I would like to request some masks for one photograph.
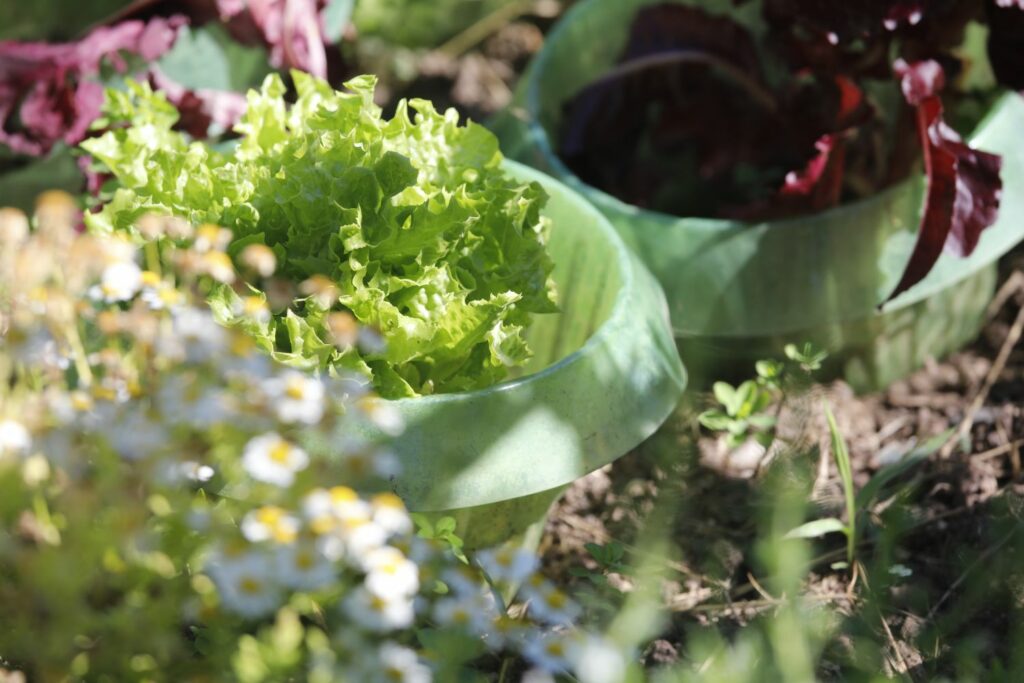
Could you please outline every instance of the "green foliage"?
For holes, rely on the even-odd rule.
[[[191,90],[204,89],[243,92],[252,87],[257,87],[270,70],[266,52],[261,48],[247,47],[233,40],[221,24],[210,23],[197,28],[181,27],[173,48],[158,60],[157,65],[162,73],[177,83]]]
[[[625,548],[619,541],[611,541],[606,544],[588,543],[584,546],[588,553],[596,562],[598,566],[597,571],[593,571],[586,568],[577,566],[570,568],[569,572],[574,576],[583,578],[596,585],[602,587],[607,585],[607,574],[611,572],[622,574],[629,574],[632,569],[624,562]]]
[[[793,344],[787,344],[784,348],[784,352],[787,358],[796,363],[802,368],[804,372],[810,373],[819,370],[823,362],[827,357],[827,352],[821,349],[818,349],[808,342],[799,347]]]
[[[424,48],[435,47],[484,16],[516,0],[433,0],[427,3],[420,0],[356,0],[353,22],[361,36],[375,37],[392,44],[408,48]]]
[[[822,536],[828,533],[841,532],[847,537],[847,564],[852,567],[857,539],[857,511],[849,452],[845,441],[837,425],[832,411],[826,402],[824,407],[829,429],[832,453],[836,463],[843,489],[847,518],[845,523],[836,518],[825,518],[806,523],[786,533],[786,538],[813,538]]]
[[[97,232],[134,231],[135,222],[146,213],[178,216],[194,224],[215,223],[233,231],[232,255],[245,246],[266,245],[276,254],[279,275],[293,285],[306,281],[313,289],[257,324],[240,311],[236,292],[226,287],[213,292],[212,303],[221,323],[242,326],[279,360],[298,366],[353,370],[370,375],[379,394],[391,398],[483,388],[497,382],[532,355],[522,335],[533,314],[555,312],[550,260],[545,249],[548,225],[539,213],[547,197],[538,183],[523,184],[504,173],[495,136],[474,123],[459,127],[456,112],[438,113],[428,101],[401,102],[394,118],[386,121],[373,101],[374,78],[362,76],[347,83],[348,92],[335,92],[324,82],[295,71],[298,100],[289,108],[282,79],[271,74],[259,92],[250,91],[247,111],[236,130],[243,135],[236,148],[221,152],[171,129],[177,118],[176,110],[142,84],[130,83],[127,91],[108,91],[104,117],[97,125],[116,127],[82,146],[115,175],[119,186],[101,212],[86,216],[88,227]],[[331,337],[329,318],[336,311],[349,312],[361,325],[380,331],[384,344],[351,344]],[[258,295],[261,281],[250,282]]]
[[[439,541],[446,545],[458,559],[464,563],[468,563],[468,559],[463,551],[464,541],[455,533],[457,525],[455,518],[450,516],[444,516],[432,522],[429,516],[421,513],[412,513],[411,517],[417,528],[417,536],[424,539]]]
[[[67,0],[41,0],[34,2],[8,2],[0,3],[0,40],[70,40],[88,26],[103,19],[124,6],[125,0],[92,0],[88,2],[80,2]]]
[[[849,567],[853,564],[859,535],[863,533],[858,527],[858,519],[864,516],[885,489],[886,485],[937,451],[947,441],[951,431],[946,431],[929,440],[919,448],[913,450],[898,461],[879,470],[858,493],[853,481],[849,449],[827,402],[824,407],[829,430],[832,453],[835,460],[843,491],[847,522],[834,517],[817,519],[803,524],[786,533],[786,538],[816,538],[831,533],[843,533],[847,540],[846,562]]]
[[[726,433],[730,447],[736,447],[751,438],[767,448],[773,440],[778,415],[764,414],[768,408],[782,400],[787,392],[805,386],[811,374],[820,368],[827,354],[808,343],[799,348],[790,343],[784,349],[787,360],[760,360],[755,365],[757,378],[746,381],[735,387],[726,382],[715,382],[712,388],[714,397],[721,408],[706,410],[698,416],[699,423],[711,431]]]
[[[0,211],[0,306],[5,324],[0,369],[0,680],[180,681],[233,680],[249,683],[285,681],[472,680],[471,662],[483,654],[532,657],[528,643],[543,638],[564,655],[550,666],[567,671],[582,661],[575,644],[587,636],[572,628],[579,607],[536,572],[538,560],[529,552],[478,553],[470,565],[451,516],[420,524],[420,534],[389,482],[401,465],[379,442],[355,437],[392,420],[380,401],[366,401],[366,386],[306,374],[270,361],[243,331],[217,325],[203,299],[213,280],[234,281],[222,229],[149,216],[139,228],[165,237],[163,260],[148,258],[160,270],[141,270],[139,250],[118,235],[83,234],[76,229],[77,207],[70,196],[52,192],[40,198],[34,220],[11,208]],[[529,604],[513,618],[493,593],[487,577],[524,584]],[[214,278],[204,263],[225,266]]]

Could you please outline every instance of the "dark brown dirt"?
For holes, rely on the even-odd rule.
[[[828,432],[820,404],[826,398],[849,445],[855,484],[862,488],[881,468],[938,435],[961,426],[1005,342],[1024,300],[1023,289],[1014,292],[971,346],[941,362],[934,362],[882,393],[857,396],[841,381],[814,388],[785,407],[778,433],[797,448],[780,450],[771,463],[761,463],[758,450],[730,452],[694,424],[695,406],[685,406],[668,427],[641,448],[573,486],[555,507],[542,546],[547,573],[585,594],[592,589],[587,580],[569,573],[573,567],[599,568],[583,545],[617,540],[632,548],[650,523],[649,514],[665,499],[676,509],[666,532],[671,535],[672,561],[666,560],[665,600],[677,616],[672,625],[644,654],[648,665],[670,663],[685,646],[685,629],[710,623],[741,626],[766,608],[754,545],[765,504],[764,488],[772,468],[789,467],[807,478],[808,518],[843,515],[843,489],[828,447]],[[970,431],[948,458],[933,454],[895,480],[873,506],[858,549],[858,581],[848,569],[829,566],[845,556],[842,537],[834,533],[815,546],[822,556],[805,579],[804,591],[848,615],[859,615],[850,628],[867,630],[882,644],[888,672],[908,672],[918,680],[946,672],[960,644],[948,634],[970,634],[981,661],[1008,657],[1009,635],[1024,600],[1022,573],[1013,565],[1024,545],[1018,515],[1024,495],[1020,450],[1024,443],[1024,349],[1015,349],[975,413]],[[829,679],[832,653],[841,661],[841,642],[830,644],[820,674]],[[1019,253],[1007,258],[1004,280],[1024,264]],[[892,635],[867,613],[878,609]],[[825,456],[805,454],[815,444]]]
[[[603,583],[580,574],[602,572],[585,545],[618,542],[626,545],[628,566],[652,563],[663,569],[663,600],[675,615],[667,629],[641,653],[646,666],[672,664],[685,652],[688,629],[711,626],[730,634],[775,607],[755,548],[760,526],[773,504],[765,489],[773,471],[785,469],[806,480],[807,519],[843,515],[843,491],[831,453],[820,401],[826,398],[848,443],[855,485],[860,489],[882,468],[948,430],[955,430],[970,412],[972,426],[949,457],[930,456],[894,480],[874,503],[861,529],[857,573],[832,564],[846,558],[843,538],[836,533],[815,544],[817,556],[804,581],[803,593],[844,617],[844,626],[827,646],[818,673],[823,680],[847,677],[855,641],[865,638],[879,644],[883,672],[926,681],[943,674],[961,678],[964,647],[977,662],[1008,659],[1024,597],[1024,536],[1018,519],[1024,498],[1020,448],[1024,448],[1024,348],[1015,348],[976,412],[970,406],[982,388],[1024,301],[1024,287],[1007,299],[971,346],[940,362],[935,361],[883,392],[858,397],[841,381],[818,387],[788,402],[781,414],[779,436],[790,448],[773,448],[770,462],[756,449],[728,450],[697,426],[695,416],[709,401],[696,395],[654,438],[617,462],[575,483],[553,509],[541,547],[546,574],[572,590],[595,623],[614,614],[616,599],[634,588],[634,577],[611,572]],[[558,16],[558,2],[541,2],[541,12],[528,12],[462,54],[428,53],[418,58],[414,79],[392,86],[393,97],[428,97],[440,108],[451,106],[482,122],[509,102],[519,75],[542,44],[544,34]],[[1004,258],[1003,281],[1024,270],[1024,252]],[[643,551],[645,532],[669,539],[662,556]]]

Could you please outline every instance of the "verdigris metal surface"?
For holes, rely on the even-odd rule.
[[[878,340],[908,326],[907,310],[938,316],[921,324],[958,331],[973,326],[967,335],[902,335],[920,345],[915,349],[900,349],[896,355],[909,361],[903,368],[890,362],[884,372],[848,376],[864,388],[877,387],[911,370],[927,355],[940,355],[973,336],[991,292],[991,265],[1024,236],[1024,100],[1014,93],[1002,98],[970,138],[975,146],[1004,155],[1004,192],[999,221],[985,232],[977,250],[966,260],[945,254],[926,279],[878,312],[876,307],[894,287],[913,247],[923,199],[924,177],[915,177],[872,198],[807,217],[783,221],[754,223],[672,216],[638,209],[580,181],[553,152],[564,102],[611,66],[619,54],[634,12],[656,0],[582,1],[566,13],[523,78],[513,106],[493,123],[507,154],[561,178],[600,209],[661,282],[668,299],[674,331],[694,379],[713,378],[734,371],[749,374],[749,364],[737,369],[735,364],[778,352],[783,342],[813,340],[825,343],[834,358],[833,367],[844,374],[850,352],[879,356],[866,345],[866,334]],[[957,305],[939,310],[915,305],[975,276],[974,299],[954,296]],[[731,2],[709,3],[732,12]]]
[[[454,514],[461,523],[458,532],[472,546],[488,545],[522,532],[545,512],[562,487],[621,456],[651,435],[676,407],[687,380],[675,348],[663,293],[655,280],[620,239],[604,217],[577,194],[552,178],[510,161],[507,169],[525,181],[539,181],[550,196],[545,213],[552,221],[550,249],[555,265],[553,276],[558,287],[561,313],[536,317],[527,337],[536,356],[521,376],[484,390],[390,401],[407,423],[404,433],[390,444],[404,466],[394,488],[413,511]]]

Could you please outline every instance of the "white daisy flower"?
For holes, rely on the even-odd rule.
[[[28,452],[32,442],[31,436],[28,430],[19,422],[12,419],[0,420],[0,456],[12,455],[13,456],[23,455]]]
[[[136,263],[129,261],[116,262],[106,267],[101,276],[100,284],[92,290],[91,295],[96,299],[100,299],[108,303],[112,303],[130,300],[140,291],[143,285],[142,271]]]
[[[222,554],[212,561],[207,571],[217,587],[221,601],[225,609],[249,618],[259,617],[273,612],[282,604],[282,596],[279,588],[273,580],[273,564],[265,554],[253,551],[248,551],[236,555]]]
[[[392,436],[398,436],[404,431],[405,425],[401,413],[389,402],[373,397],[367,397],[357,402],[358,406],[369,421],[387,435]]]
[[[390,642],[385,642],[379,649],[380,668],[384,680],[395,683],[429,683],[433,680],[431,668],[420,660],[416,652],[409,648]]]
[[[185,302],[185,296],[171,284],[163,281],[151,271],[145,271],[142,275],[144,285],[139,298],[145,303],[150,310],[179,310]]]
[[[476,559],[492,581],[518,584],[529,578],[537,568],[538,562],[536,555],[515,546],[508,544],[502,547],[480,551],[476,555]]]
[[[306,468],[309,463],[309,456],[304,450],[284,439],[278,434],[271,432],[253,438],[245,446],[242,458],[242,464],[247,473],[256,480],[287,488],[294,482],[295,473]]]
[[[588,635],[571,642],[568,655],[573,667],[577,679],[582,683],[619,683],[625,679],[627,662],[620,649],[606,639],[595,635]]]
[[[306,539],[277,547],[276,554],[277,577],[281,584],[291,589],[307,591],[319,589],[332,583],[336,576],[335,565],[320,552],[314,543]]]
[[[483,636],[485,644],[493,651],[497,652],[512,646],[519,648],[527,636],[531,631],[531,626],[523,620],[510,617],[503,613],[497,613],[486,627]]]
[[[383,547],[371,551],[361,558],[366,571],[365,586],[373,593],[380,596],[411,596],[419,590],[419,568],[402,554],[398,549],[391,547]]]
[[[442,572],[441,579],[455,595],[466,597],[475,597],[488,590],[484,586],[484,579],[474,567],[468,565],[460,564],[455,567],[446,569]]]
[[[344,486],[337,486],[330,489],[317,488],[310,491],[303,499],[301,505],[303,515],[309,520],[311,527],[318,533],[324,533],[338,528],[340,519],[347,518],[355,518],[370,521],[372,513],[372,508],[369,503],[361,499],[354,489]]]
[[[265,245],[253,243],[247,246],[242,250],[239,256],[239,260],[242,264],[262,277],[268,277],[273,274],[277,266],[277,259],[275,254],[271,248]]]
[[[296,423],[317,424],[325,413],[325,390],[323,385],[318,379],[294,370],[289,370],[278,376],[267,380],[262,384],[279,420],[287,424]]]
[[[271,318],[271,311],[263,297],[252,295],[244,297],[238,299],[232,307],[232,312],[235,316],[248,318],[264,326]]]
[[[348,617],[367,630],[379,632],[408,628],[414,621],[414,607],[412,598],[401,596],[380,596],[373,593],[364,586],[359,586],[349,593],[342,604],[342,608]]]
[[[307,494],[302,503],[302,512],[311,530],[318,535],[319,546],[328,558],[335,560],[348,556],[361,568],[358,559],[371,551],[384,545],[388,536],[387,530],[373,520],[373,508],[349,487],[340,486],[329,489],[317,489]]]
[[[390,534],[405,535],[413,532],[413,523],[402,500],[395,494],[389,492],[378,494],[372,497],[371,502],[373,513],[373,521]]]
[[[297,537],[300,526],[298,518],[279,507],[267,505],[250,511],[242,518],[240,529],[244,537],[251,542],[257,543],[271,540],[280,543],[291,543]]]
[[[464,629],[478,635],[489,631],[494,617],[493,601],[488,601],[480,597],[446,596],[437,600],[433,606],[432,615],[435,621],[443,627]]]
[[[535,631],[525,643],[522,654],[529,661],[536,666],[551,673],[564,673],[570,668],[571,664],[568,657],[571,645],[565,634]]]
[[[539,577],[534,577],[523,586],[523,592],[529,604],[528,609],[530,614],[539,621],[555,625],[565,625],[572,624],[581,612],[580,607],[565,594],[550,582]]]

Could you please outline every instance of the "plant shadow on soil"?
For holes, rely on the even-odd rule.
[[[920,682],[944,676],[956,680],[1024,680],[1024,632],[1020,628],[1024,596],[1024,536],[1020,525],[1024,496],[1020,449],[1024,447],[1024,349],[1015,350],[975,416],[966,444],[949,459],[928,458],[891,483],[886,498],[867,515],[856,556],[865,571],[847,599],[850,571],[830,566],[845,557],[845,540],[837,533],[811,544],[815,559],[801,582],[803,596],[838,619],[817,660],[817,677],[824,680],[868,680],[882,673]],[[661,560],[665,570],[660,592],[673,617],[641,653],[646,667],[692,663],[693,645],[703,633],[714,632],[733,643],[771,619],[777,606],[760,594],[771,578],[757,554],[765,517],[776,506],[753,453],[722,455],[695,422],[700,406],[684,408],[661,431],[632,453],[572,485],[551,510],[541,548],[546,573],[581,599],[596,627],[608,623],[635,585],[635,577],[612,573],[602,586],[586,577],[601,571],[585,544],[625,543],[627,566],[645,552],[635,545],[668,507],[671,523],[659,522],[672,556]],[[827,398],[850,447],[855,486],[862,488],[881,467],[961,422],[1002,347],[1024,297],[1018,293],[986,327],[973,345],[873,395],[857,396],[841,381],[820,387],[794,404],[785,420],[789,437],[801,445],[762,471],[785,465],[802,476],[808,519],[841,514],[844,498],[835,465],[813,454],[828,439],[820,399]],[[539,46],[552,19],[527,18],[502,29],[479,48],[457,58],[436,55],[417,64],[418,79],[394,90],[394,96],[426,96],[481,121],[506,104],[522,67]],[[1024,251],[1002,258],[1002,279],[1024,268]],[[747,680],[773,680],[766,668]]]
[[[807,500],[806,519],[843,515],[843,492],[834,462],[830,461],[822,405],[823,398],[835,412],[840,429],[850,447],[855,486],[860,490],[883,467],[935,436],[960,425],[1002,348],[1024,298],[1024,291],[1012,296],[973,344],[944,361],[929,363],[924,369],[878,393],[858,397],[841,381],[818,387],[791,401],[781,416],[780,437],[797,447],[781,451],[770,464],[752,462],[748,452],[722,457],[711,437],[700,432],[694,417],[699,410],[685,407],[651,440],[613,464],[578,482],[559,500],[550,517],[542,548],[546,573],[570,588],[588,606],[601,607],[609,619],[634,587],[634,577],[612,573],[600,586],[585,576],[602,571],[585,546],[618,541],[627,547],[627,561],[636,563],[645,550],[634,546],[659,504],[674,510],[663,531],[673,552],[665,558],[661,595],[672,616],[660,635],[642,652],[647,667],[684,660],[695,634],[709,630],[733,640],[748,626],[770,618],[780,602],[763,587],[772,585],[757,551],[764,519],[779,502],[766,485],[765,474],[780,467],[796,474]],[[860,518],[856,583],[848,568],[832,566],[845,558],[845,538],[834,533],[812,543],[815,557],[802,581],[803,598],[829,613],[839,625],[826,636],[816,673],[823,680],[866,680],[881,673],[931,681],[941,675],[955,680],[1022,680],[1024,656],[1017,644],[1024,643],[1024,478],[1021,475],[1020,449],[1024,447],[1024,348],[1012,352],[973,419],[973,426],[949,459],[932,454],[888,484],[876,501]],[[1002,281],[1024,265],[1021,250],[1003,259]],[[602,609],[591,610],[596,625],[601,626]]]

